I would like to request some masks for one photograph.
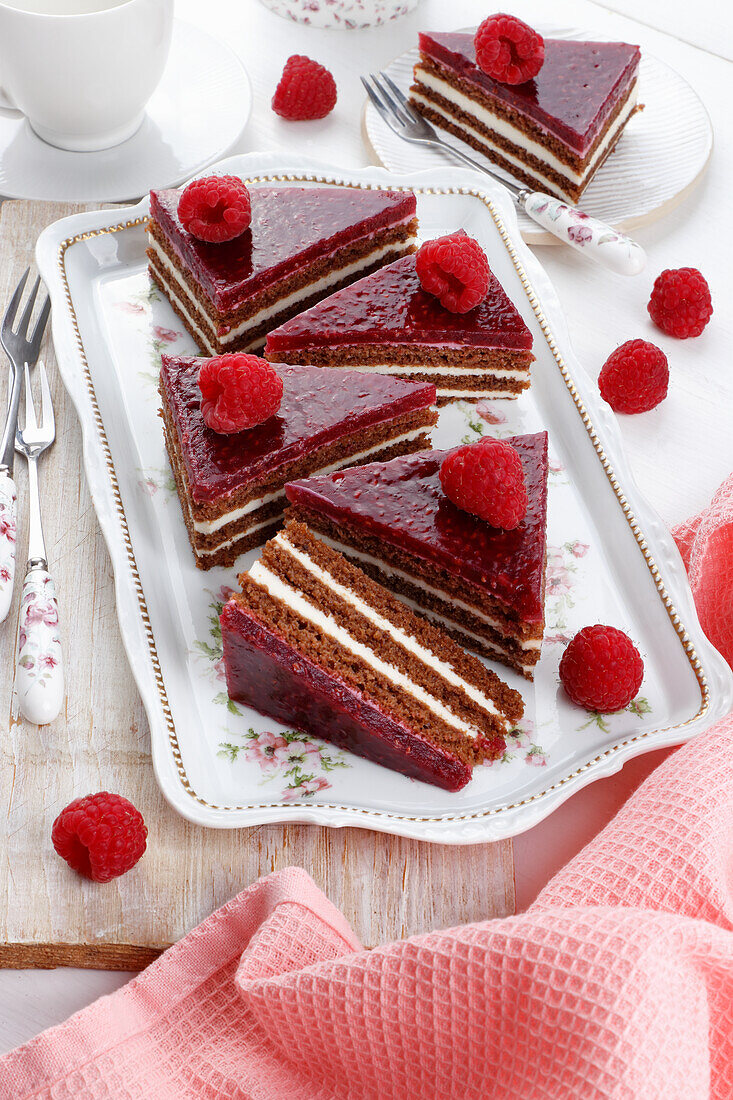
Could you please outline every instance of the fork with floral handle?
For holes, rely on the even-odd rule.
[[[25,424],[16,431],[16,449],[26,457],[28,468],[29,494],[29,526],[27,570],[22,590],[15,689],[19,708],[26,719],[37,724],[47,724],[56,718],[63,704],[64,686],[58,607],[54,584],[48,570],[41,516],[37,464],[40,454],[52,444],[55,438],[55,423],[51,396],[44,365],[40,361],[38,367],[41,383],[41,422],[37,421],[28,366],[24,366],[25,386]]]

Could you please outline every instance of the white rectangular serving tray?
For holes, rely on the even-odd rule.
[[[531,390],[516,400],[454,404],[441,412],[434,445],[446,447],[481,436],[549,430],[551,455],[546,638],[533,685],[497,665],[497,671],[525,697],[526,716],[503,761],[478,768],[462,792],[449,793],[379,767],[227,701],[216,613],[222,601],[258,552],[241,557],[237,568],[200,572],[194,564],[164,448],[156,390],[160,351],[191,353],[195,348],[168,304],[149,282],[145,261],[147,200],[130,210],[79,214],[50,226],[39,239],[36,259],[53,299],[53,331],[60,371],[81,419],[88,483],[115,569],[119,621],[128,656],[149,717],[154,769],[163,794],[182,815],[205,826],[231,828],[276,821],[361,826],[436,842],[471,843],[508,837],[531,827],[582,786],[619,769],[625,761],[648,750],[685,741],[730,710],[733,701],[732,672],[701,631],[679,554],[667,529],[639,494],[623,457],[617,423],[573,355],[557,296],[539,262],[519,237],[514,207],[504,189],[483,177],[450,167],[401,176],[376,168],[345,172],[299,158],[254,154],[229,158],[215,168],[250,181],[409,188],[417,194],[421,238],[426,239],[463,227],[483,244],[491,266],[532,330],[536,357]],[[627,711],[611,716],[592,715],[570,704],[558,686],[557,670],[564,643],[581,625],[610,622],[628,632],[642,650],[646,673],[640,696]]]

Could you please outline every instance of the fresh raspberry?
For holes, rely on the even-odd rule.
[[[709,286],[700,272],[695,268],[665,269],[655,280],[647,310],[655,324],[667,334],[681,339],[700,335],[712,316],[713,308]]]
[[[627,413],[645,412],[657,406],[667,396],[669,373],[667,358],[657,346],[641,339],[635,339],[626,342],[613,351],[602,368],[598,380],[601,396],[616,412]]]
[[[511,85],[524,83],[538,74],[544,62],[545,47],[543,38],[529,26],[518,18],[502,13],[496,13],[485,19],[478,28],[474,40],[477,66],[494,80]]]
[[[483,301],[488,291],[491,273],[486,256],[479,243],[461,229],[454,233],[423,243],[416,254],[416,269],[422,288],[439,299],[444,308],[454,313],[466,313]]]
[[[283,118],[293,121],[319,119],[327,116],[334,107],[337,100],[337,90],[335,81],[329,70],[317,62],[302,55],[293,55],[287,61],[272,100],[272,110]]]
[[[270,363],[258,356],[242,353],[228,353],[206,360],[199,371],[198,383],[202,396],[201,409],[204,420],[208,427],[220,434],[232,434],[251,428],[266,421],[278,411],[282,400],[283,381]]]
[[[567,694],[573,702],[586,709],[602,713],[611,713],[625,708],[636,696],[643,680],[644,664],[638,650],[627,635],[614,627],[598,625],[582,628],[569,643],[561,659],[559,669],[560,679]]]
[[[515,448],[505,441],[486,438],[474,443],[458,448],[446,456],[441,465],[439,475],[442,487],[447,497],[461,509],[476,515],[496,528],[513,529],[520,524],[526,513],[528,501],[521,460]]]
[[[57,853],[78,873],[96,882],[107,882],[127,872],[139,861],[146,849],[147,828],[139,811],[126,798],[113,793],[101,792],[75,799],[57,816],[52,828],[52,843]]]
[[[238,177],[226,175],[207,177],[195,180],[184,189],[178,202],[178,216],[183,226],[191,235],[204,242],[221,243],[238,237],[249,227],[251,220],[251,203],[249,193],[245,185]]]

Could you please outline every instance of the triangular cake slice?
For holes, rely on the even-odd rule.
[[[420,55],[414,69],[414,82],[410,92],[411,102],[431,123],[461,139],[525,185],[575,202],[618,142],[629,119],[640,109],[637,103],[637,81],[641,54],[638,46],[620,42],[598,42],[545,38],[544,62],[536,77],[517,85],[494,80],[477,65],[473,33],[420,33]]]
[[[163,356],[160,380],[165,439],[191,543],[200,568],[231,564],[241,553],[264,542],[281,524],[285,501],[284,486],[287,481],[378,458],[387,459],[429,446],[430,432],[437,419],[434,388],[381,375],[368,378],[357,372],[330,371],[312,366],[274,366],[283,379],[283,396],[279,412],[261,425],[246,431],[225,435],[212,431],[203,420],[198,377],[203,358]]]
[[[479,653],[508,665],[530,679],[540,654],[544,625],[547,492],[547,435],[543,432],[508,439],[520,453],[528,495],[528,509],[524,521],[513,531],[500,530],[455,506],[443,493],[438,472],[447,451],[434,450],[289,484],[285,488],[291,507],[286,515],[306,523],[330,546],[338,550],[405,601]]]
[[[313,188],[252,185],[250,191],[252,218],[250,228],[234,240],[219,244],[200,242],[184,229],[177,214],[180,189],[151,191],[148,253],[150,273],[205,355],[260,348],[269,329],[365,274],[415,249],[417,225],[415,196],[411,192],[331,186]]]
[[[410,379],[435,383],[440,404],[455,398],[515,397],[530,384],[533,337],[521,316],[493,273],[486,299],[465,314],[451,313],[436,298],[421,288],[414,254],[402,258],[338,292],[269,333],[264,356],[274,361],[303,362],[393,374]]]
[[[442,631],[420,617],[300,524],[291,523],[264,547],[261,557],[240,579],[242,590],[226,603],[220,617],[229,697],[289,726],[300,729],[406,775],[451,790],[458,790],[470,780],[473,766],[502,756],[506,737],[523,715],[522,697],[479,661],[465,652]]]

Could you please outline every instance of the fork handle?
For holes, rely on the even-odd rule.
[[[0,475],[0,624],[7,618],[12,601],[15,573],[15,565],[17,518],[17,493],[15,483],[9,473],[2,471]]]
[[[19,710],[27,720],[38,725],[49,724],[59,715],[64,698],[64,682],[58,607],[54,583],[44,564],[40,565],[31,560],[23,584],[18,641],[18,655],[15,688]]]
[[[620,275],[637,275],[644,269],[646,262],[645,252],[635,241],[605,223],[587,215],[557,198],[543,193],[521,191],[516,201],[535,222],[583,255]]]

